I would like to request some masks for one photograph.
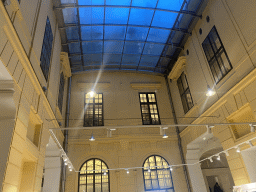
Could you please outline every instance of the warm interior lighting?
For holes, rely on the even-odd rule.
[[[211,96],[215,95],[216,92],[212,89],[208,86],[210,85],[207,85],[208,89],[206,95],[207,97],[211,97]]]
[[[72,171],[72,168],[70,168],[69,171]]]
[[[93,91],[91,91],[88,93],[90,97],[93,97],[95,94],[95,92]]]

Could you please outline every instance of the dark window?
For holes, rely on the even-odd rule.
[[[60,78],[59,88],[58,101],[58,105],[60,112],[62,112],[63,100],[64,89],[64,85],[65,81],[64,82],[64,77],[63,73],[61,73]]]
[[[183,106],[184,112],[186,113],[194,106],[191,94],[187,80],[186,76],[183,72],[179,78],[178,78],[177,82]]]
[[[149,157],[144,161],[143,168],[144,183],[145,191],[150,191],[169,192],[174,192],[172,177],[169,165],[167,161],[162,157],[160,156],[154,155]]]
[[[109,174],[108,168],[106,164],[102,160],[98,159],[90,159],[83,164],[80,170],[79,177],[79,182],[78,191],[81,192],[108,192],[110,191]]]
[[[85,127],[92,126],[103,126],[103,94],[95,94],[92,96],[91,97],[90,93],[87,93],[85,97],[86,97],[85,102],[85,108],[84,125]]]
[[[140,100],[140,104],[141,108],[142,118],[143,125],[147,125],[160,124],[160,120],[158,110],[156,99],[156,97],[155,93],[141,93],[139,94]]]
[[[51,58],[52,47],[53,37],[52,31],[50,23],[48,16],[47,18],[43,42],[41,53],[40,62],[40,66],[42,70],[44,76],[47,82],[48,78],[49,70]]]
[[[211,70],[215,81],[217,84],[232,68],[230,61],[225,50],[220,38],[218,34],[215,26],[214,26],[202,44],[202,45]]]

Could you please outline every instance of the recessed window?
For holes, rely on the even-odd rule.
[[[38,147],[40,142],[41,132],[42,125],[41,121],[37,115],[33,112],[31,110],[29,117],[29,121],[27,131],[27,138],[37,147]]]
[[[232,68],[230,61],[222,43],[220,38],[218,34],[215,26],[214,26],[202,44],[202,45],[212,73],[215,81],[217,84]]]
[[[162,157],[160,156],[155,155],[148,157],[145,161],[143,165],[143,171],[144,181],[145,191],[150,191],[169,192],[174,192],[173,182],[172,181],[172,177],[168,162]]]
[[[177,83],[179,90],[179,91],[181,98],[184,111],[186,113],[194,106],[190,90],[185,73],[183,72],[179,78],[178,77]]]
[[[50,65],[51,57],[52,48],[53,36],[51,27],[50,22],[48,16],[47,19],[45,29],[43,43],[41,53],[40,62],[40,66],[42,70],[44,76],[47,82],[48,78]]]
[[[85,102],[85,108],[84,123],[84,127],[93,126],[102,126],[104,125],[103,120],[103,94],[96,94],[92,95],[89,93],[88,93],[84,96],[86,97]]]
[[[156,97],[155,93],[140,93],[139,95],[140,99],[140,103],[141,109],[142,119],[143,125],[155,125],[160,124],[160,118],[159,116],[157,104]]]
[[[109,177],[109,173],[107,165],[102,160],[98,159],[90,159],[83,164],[80,170],[79,177],[79,192],[109,192],[110,190]]]
[[[63,73],[61,73],[60,78],[59,88],[58,101],[58,105],[60,112],[62,112],[63,100],[64,90],[64,86],[65,80],[64,82],[64,77]]]

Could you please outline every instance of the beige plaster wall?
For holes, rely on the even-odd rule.
[[[139,99],[139,92],[155,92],[161,121],[162,125],[167,124],[173,124],[172,113],[164,77],[138,73],[114,72],[108,72],[106,71],[101,74],[97,72],[93,72],[75,75],[72,76],[71,98],[70,119],[79,119],[70,122],[70,127],[83,126],[84,102],[84,97],[93,87],[93,83],[99,74],[98,84],[96,84],[95,91],[99,93],[103,93],[104,121],[104,126],[122,126],[129,125],[131,126],[142,125],[141,114]],[[76,170],[79,170],[83,163],[90,158],[99,158],[105,161],[110,168],[133,167],[143,166],[144,160],[149,156],[155,154],[163,156],[170,164],[177,164],[181,163],[176,134],[173,128],[167,130],[166,133],[170,138],[164,139],[160,136],[159,128],[132,128],[130,129],[118,129],[112,133],[112,138],[107,138],[107,129],[97,130],[93,130],[96,141],[92,142],[89,141],[92,131],[91,130],[69,130],[68,149],[68,155],[72,162]],[[144,187],[142,171],[142,170],[131,171],[128,176],[125,171],[110,171],[110,190],[126,192],[135,191],[139,192],[144,191]],[[173,181],[176,192],[187,191],[183,168],[180,167],[173,170]],[[78,188],[78,173],[71,172],[67,172],[66,191],[76,191]],[[148,84],[155,85],[149,88]]]
[[[11,191],[14,192],[20,190],[22,179],[22,173],[25,174],[22,167],[28,162],[34,162],[33,175],[34,175],[32,191],[40,191],[43,171],[46,145],[49,140],[48,128],[55,128],[59,127],[57,121],[48,121],[47,119],[65,119],[65,112],[60,113],[57,108],[57,104],[59,81],[59,75],[61,71],[60,58],[60,38],[58,32],[58,28],[53,14],[51,1],[47,0],[29,1],[21,1],[20,5],[17,0],[11,0],[11,4],[4,6],[1,0],[0,5],[0,59],[13,79],[14,87],[14,93],[13,98],[16,109],[15,125],[14,130],[8,137],[11,137],[11,144],[5,146],[8,157],[7,161],[1,162],[1,166],[4,170],[4,181],[0,187],[0,191],[7,192]],[[54,45],[52,55],[52,62],[50,70],[50,77],[48,82],[45,81],[40,66],[40,57],[45,25],[47,16],[49,16],[54,37]],[[32,111],[35,114],[42,126],[40,137],[40,142],[37,148],[27,137],[27,130],[29,119],[29,115]],[[61,131],[57,131],[56,134],[61,144],[63,140],[63,135]],[[43,93],[42,86],[48,87],[47,93]],[[65,103],[67,88],[65,88],[64,101]],[[62,125],[64,125],[64,120],[62,120]]]
[[[253,18],[255,20],[256,15],[255,11],[256,5],[254,1],[247,1],[239,0],[235,1],[223,0],[210,0],[203,14],[203,18],[199,20],[190,37],[185,45],[185,50],[189,50],[189,55],[185,55],[187,60],[186,65],[184,70],[187,76],[188,81],[194,104],[194,106],[186,115],[181,107],[182,105],[176,81],[172,81],[170,86],[171,88],[176,112],[178,117],[195,117],[191,118],[178,119],[178,123],[191,123],[195,124],[204,123],[220,123],[245,121],[246,122],[255,121],[255,92],[256,84],[255,80],[256,50],[256,39],[255,26],[251,26]],[[233,68],[219,83],[215,85],[212,74],[207,61],[202,47],[202,43],[214,25],[215,25]],[[234,181],[235,185],[239,185],[249,183],[250,179],[248,175],[241,155],[231,150],[231,155],[227,158]],[[218,126],[213,129],[213,133],[220,141],[224,149],[234,146],[255,136],[255,133],[249,133],[242,137],[236,138],[232,128],[228,126]],[[185,155],[186,153],[186,146],[201,135],[206,132],[206,127],[187,127],[182,133],[182,141]],[[207,90],[207,84],[215,89],[217,93],[212,97],[207,98],[205,94]],[[241,117],[245,108],[249,110],[251,115],[248,114],[242,121],[240,117]],[[205,21],[208,15],[210,18],[210,22]],[[199,34],[200,27],[202,30],[202,35]],[[248,127],[238,127],[239,130]],[[202,117],[204,116],[215,116],[213,117]]]

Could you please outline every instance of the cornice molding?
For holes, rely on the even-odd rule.
[[[143,89],[152,89],[154,90],[162,88],[162,84],[158,82],[154,82],[156,83],[132,83],[130,84],[132,88],[136,90]]]
[[[173,80],[176,81],[177,81],[177,80],[180,76],[184,69],[186,65],[186,62],[187,60],[185,56],[180,56],[182,57],[179,57],[173,68],[170,73],[169,72],[168,78]]]
[[[61,52],[60,56],[61,66],[62,64],[63,73],[65,77],[70,77],[71,75],[71,71],[69,59],[68,54],[67,52]]]

